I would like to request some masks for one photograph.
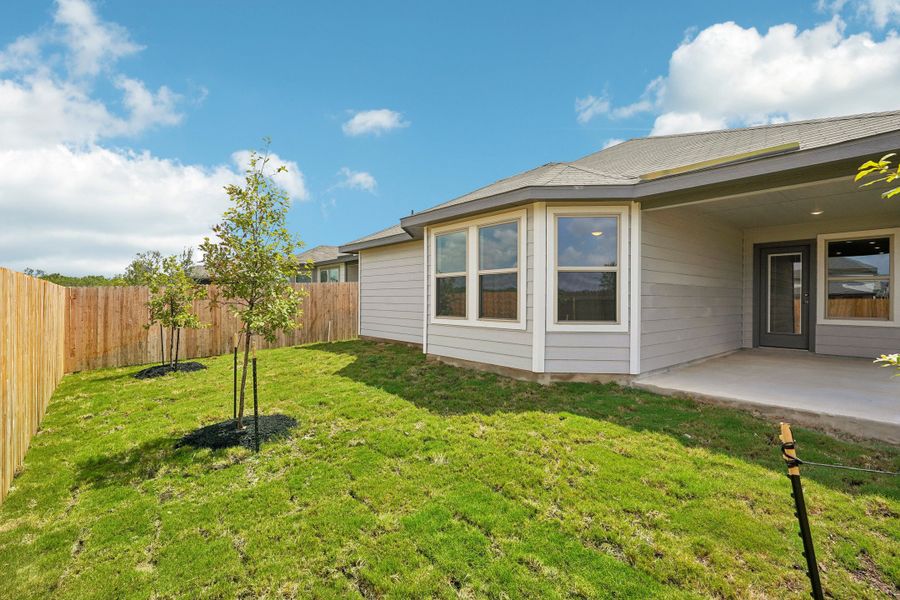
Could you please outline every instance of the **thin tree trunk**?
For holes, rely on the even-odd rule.
[[[238,413],[236,426],[238,430],[243,429],[243,425],[242,421],[244,412],[245,400],[245,393],[247,377],[247,368],[249,360],[251,333],[248,328],[245,332],[244,354],[243,361],[241,380]]]
[[[174,370],[177,371],[178,361],[180,342],[180,336],[181,328],[176,329],[176,342],[174,358]]]
[[[165,352],[165,343],[164,328],[161,322],[159,326],[160,330],[160,339],[161,365],[166,365]]]
[[[169,366],[172,366],[173,353],[174,339],[174,326],[169,328]]]

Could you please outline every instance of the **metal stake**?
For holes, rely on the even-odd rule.
[[[238,357],[238,334],[234,334],[233,339],[233,419],[237,421],[237,385],[238,377],[237,373]]]
[[[788,475],[792,485],[792,496],[795,502],[796,516],[798,520],[800,530],[799,534],[802,539],[807,566],[807,574],[810,580],[812,591],[811,595],[814,600],[824,600],[823,592],[818,569],[800,476],[799,465],[796,461],[796,454],[794,440],[789,423],[781,423],[781,436],[783,455],[788,467]]]
[[[255,451],[259,453],[259,422],[258,407],[257,384],[257,358],[254,356],[252,360],[253,397],[254,405],[254,417]]]

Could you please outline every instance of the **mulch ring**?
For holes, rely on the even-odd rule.
[[[134,377],[138,379],[146,379],[160,377],[176,371],[171,365],[158,365],[146,368],[134,374]],[[197,362],[180,362],[177,366],[177,372],[191,372],[209,368],[207,366]]]
[[[199,428],[189,433],[180,439],[176,447],[188,445],[197,448],[221,449],[229,447],[243,446],[254,450],[254,417],[250,415],[243,418],[244,430],[236,430],[236,421],[232,419]],[[259,415],[259,425],[260,443],[276,438],[289,437],[291,429],[297,425],[297,421],[293,418],[282,414]]]

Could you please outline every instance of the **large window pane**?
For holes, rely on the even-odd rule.
[[[831,318],[890,319],[890,290],[889,279],[882,280],[862,280],[858,281],[844,280],[836,281],[832,280],[828,282],[827,309],[827,316]]]
[[[479,276],[479,318],[496,319],[517,319],[518,297],[518,273],[503,273],[501,274],[488,274]]]
[[[485,270],[508,269],[517,268],[518,248],[518,221],[494,225],[479,228],[479,270]]]
[[[803,272],[802,255],[798,253],[789,254],[774,254],[769,256],[768,273],[769,277],[768,292],[768,333],[793,334],[802,334],[802,276]]]
[[[557,264],[561,267],[612,267],[617,265],[617,217],[559,217],[557,221]]]
[[[441,235],[436,237],[436,273],[457,273],[466,271],[466,245],[467,235],[465,231],[460,231]]]
[[[885,275],[889,275],[890,269],[890,237],[885,237],[834,241],[828,242],[828,277],[861,277]]]
[[[558,322],[571,321],[606,321],[613,322],[617,321],[616,308],[616,272],[559,272],[557,283],[557,318]]]
[[[455,276],[453,277],[442,277],[436,278],[436,316],[441,317],[466,317],[466,276]]]

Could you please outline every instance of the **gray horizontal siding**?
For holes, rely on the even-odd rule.
[[[740,230],[708,215],[698,215],[693,209],[684,208],[642,213],[642,295],[641,370],[646,372],[736,349],[741,346],[743,313],[742,292],[742,235]]]
[[[361,251],[360,284],[360,335],[414,343],[422,343],[423,314],[423,274],[424,244],[420,241]]]
[[[629,372],[629,363],[630,341],[628,333],[608,332],[547,332],[545,350],[545,372],[552,373],[622,374]]]
[[[816,352],[822,354],[875,358],[883,354],[890,354],[900,351],[900,328],[894,327],[861,326],[841,325],[818,325],[816,329]]]

